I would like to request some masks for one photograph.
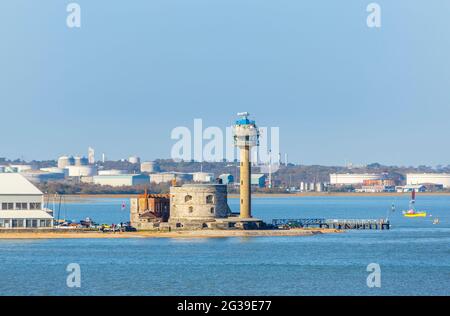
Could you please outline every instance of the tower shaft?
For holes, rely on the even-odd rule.
[[[245,146],[240,148],[240,218],[251,218],[251,176],[250,153],[250,146]]]

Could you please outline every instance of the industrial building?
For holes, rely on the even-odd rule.
[[[64,176],[73,177],[79,177],[77,178],[85,177],[91,177],[97,174],[97,167],[89,162],[93,160],[92,151],[92,147],[89,150],[90,159],[82,156],[69,156],[65,155],[58,158],[57,164],[57,168],[60,169],[67,170]]]
[[[85,166],[89,165],[89,159],[83,156],[69,156],[66,155],[59,157],[57,163],[58,168],[62,169],[66,168],[70,166]]]
[[[79,156],[75,156],[74,159],[74,163],[75,161],[74,165],[77,166],[85,166],[89,165],[89,161],[88,158]]]
[[[219,178],[222,182],[222,184],[233,184],[234,182],[234,178],[232,174],[221,174],[219,177]]]
[[[3,172],[6,173],[18,173],[19,171],[20,170],[16,167],[8,166],[3,166]]]
[[[380,174],[362,173],[364,174],[352,174],[348,173],[344,174],[340,174],[334,173],[336,174],[330,174],[330,184],[333,185],[348,185],[363,184],[364,180],[379,180],[383,178],[384,177]]]
[[[445,188],[450,188],[450,174],[442,173],[410,173],[406,175],[406,181],[407,185],[429,184],[442,185],[444,189]]]
[[[173,172],[162,172],[164,173],[159,173],[151,174],[150,177],[150,182],[157,183],[155,184],[164,183],[175,181],[181,181],[186,182],[193,181],[193,175],[189,173]]]
[[[150,179],[148,175],[140,174],[122,174],[120,175],[97,175],[92,177],[92,183],[100,185],[106,185],[116,187],[125,186],[144,185],[150,183]]]
[[[362,185],[361,188],[358,188],[354,191],[359,192],[370,193],[391,192],[396,192],[395,181],[391,179],[379,179],[377,180],[364,180]]]
[[[404,193],[409,193],[414,191],[417,192],[426,192],[426,187],[423,185],[406,185],[404,186],[398,186],[395,188],[397,192]]]
[[[251,185],[260,188],[264,188],[266,185],[266,176],[263,174],[252,174],[251,177]]]
[[[326,190],[328,184],[323,182],[300,182],[299,192],[322,192]]]
[[[142,162],[140,166],[140,171],[143,172],[151,173],[160,172],[160,168],[158,164],[156,162],[150,161],[145,161],[147,162]]]
[[[21,173],[21,174],[30,181],[36,183],[40,183],[44,182],[55,181],[64,180],[65,178],[65,173],[63,172],[50,172],[39,170],[30,170],[26,171]]]
[[[100,170],[98,171],[98,175],[121,175],[126,174],[129,172],[126,170],[111,169],[107,170]]]
[[[62,156],[58,158],[58,160],[57,164],[58,168],[63,169],[69,166],[71,166],[75,165],[75,160],[73,156]]]
[[[26,164],[12,164],[8,165],[4,165],[0,166],[0,173],[18,173],[26,171],[34,170],[36,169],[35,166]]]
[[[9,167],[13,169],[15,172],[19,172],[20,173],[25,171],[34,170],[36,169],[35,166],[27,164],[10,164]]]
[[[68,176],[68,169],[61,168],[55,167],[47,167],[45,168],[41,168],[40,170],[45,172],[56,173],[62,173],[66,176]]]
[[[204,182],[209,183],[207,182],[212,182],[215,180],[214,175],[213,173],[199,172],[194,172],[196,173],[192,173],[194,183],[195,182]]]
[[[48,228],[53,227],[53,218],[50,210],[44,209],[44,202],[43,193],[22,175],[17,173],[2,173],[0,176],[0,203],[1,207],[0,214],[0,229],[31,229]]]

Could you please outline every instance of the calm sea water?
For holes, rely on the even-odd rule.
[[[274,218],[322,217],[327,218],[385,218],[388,213],[393,225],[391,231],[349,231],[345,233],[305,237],[276,237],[197,239],[126,239],[0,240],[0,294],[5,295],[450,295],[450,197],[438,196],[420,196],[417,205],[419,209],[427,210],[434,216],[425,218],[403,218],[400,211],[408,206],[408,197],[320,197],[260,198],[253,200],[254,215],[268,221]],[[102,223],[116,223],[128,221],[128,210],[121,210],[122,199],[100,199],[86,203],[75,203],[62,206],[60,213],[62,217],[78,220],[89,216]],[[81,288],[74,289],[66,287],[66,268],[69,263],[78,263],[81,268]],[[381,268],[381,288],[369,288],[366,283],[367,267],[371,263],[378,263]],[[230,199],[232,210],[238,211],[238,200]],[[441,220],[439,225],[432,225],[432,219],[437,217]],[[389,213],[392,202],[396,205],[397,211]]]

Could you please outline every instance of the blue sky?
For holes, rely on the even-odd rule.
[[[193,118],[202,118],[204,126],[230,126],[239,111],[250,111],[260,126],[280,126],[281,152],[288,152],[291,161],[306,164],[342,165],[349,161],[358,164],[375,162],[403,165],[450,164],[450,2],[446,0],[424,1],[377,1],[382,7],[382,28],[370,30],[366,25],[366,6],[372,1],[222,0],[137,0],[132,1],[80,0],[82,25],[79,30],[66,27],[66,5],[71,1],[53,0],[6,0],[0,2],[0,105],[2,120],[0,127],[0,157],[32,159],[49,159],[65,153],[86,153],[88,145],[114,159],[136,154],[145,159],[169,157],[174,141],[170,139],[170,131],[177,126],[193,127]]]

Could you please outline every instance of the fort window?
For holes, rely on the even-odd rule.
[[[190,195],[186,195],[185,198],[185,202],[188,202],[192,200],[192,196]]]
[[[190,206],[188,210],[189,210],[189,213],[193,213],[193,209],[194,210],[192,206]]]
[[[210,195],[206,196],[206,203],[209,204],[213,204],[214,202],[214,197],[213,195]]]
[[[211,208],[210,210],[211,214],[214,214],[214,208]]]

